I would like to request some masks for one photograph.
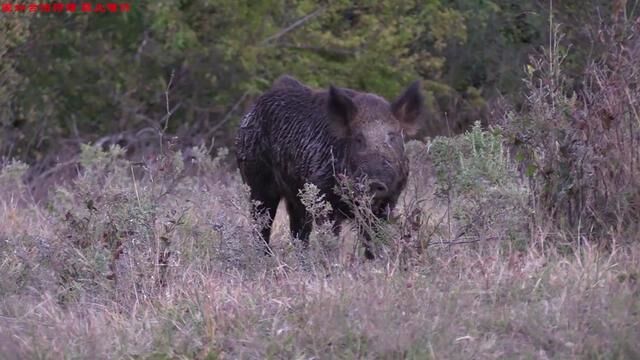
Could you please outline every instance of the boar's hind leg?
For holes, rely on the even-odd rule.
[[[271,255],[272,253],[269,244],[272,226],[280,199],[281,198],[274,186],[274,182],[269,172],[259,167],[251,166],[241,166],[241,173],[244,180],[250,188],[250,196],[252,201],[259,201],[260,205],[252,209],[252,216],[255,221],[263,227],[260,230],[260,235],[265,246],[265,253]],[[268,217],[263,220],[259,218],[266,215]]]
[[[293,200],[287,199],[286,204],[290,222],[290,230],[293,237],[300,239],[305,246],[308,245],[308,239],[312,229],[312,223],[311,218],[302,203],[297,199]]]
[[[262,214],[266,214],[268,217],[262,225],[264,225],[260,231],[260,236],[264,242],[265,248],[265,253],[269,255],[273,255],[269,246],[272,225],[276,214],[277,207],[279,202],[279,198],[274,196],[252,196],[252,200],[256,200],[261,202],[261,205],[257,207],[254,211],[253,215],[256,220],[260,223],[256,218]]]

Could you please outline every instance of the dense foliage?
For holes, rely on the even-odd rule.
[[[129,130],[167,128],[196,143],[208,143],[215,137],[218,144],[229,144],[233,128],[244,108],[280,74],[289,73],[314,86],[327,86],[330,82],[393,96],[412,79],[421,78],[428,95],[429,112],[425,135],[458,132],[485,116],[487,102],[503,95],[517,99],[522,69],[528,54],[548,41],[548,6],[547,2],[442,0],[415,1],[341,1],[277,0],[248,1],[205,0],[143,0],[133,3],[129,13],[87,14],[1,14],[3,33],[0,44],[0,123],[2,130],[0,153],[32,161],[41,159],[53,146],[59,147],[61,140],[92,141],[101,135]],[[583,25],[596,14],[606,20],[612,9],[608,1],[591,0],[594,6],[583,6],[583,1],[569,0],[553,6],[555,16],[566,22],[569,38],[578,41],[575,64],[585,63],[589,33]]]

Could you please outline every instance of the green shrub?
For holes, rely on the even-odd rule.
[[[529,190],[521,181],[503,146],[503,137],[497,127],[484,131],[477,122],[472,129],[464,134],[451,138],[439,137],[433,140],[430,149],[437,180],[435,191],[439,198],[444,199],[450,204],[450,212],[457,223],[458,233],[456,237],[464,235],[477,239],[509,239],[519,246],[526,244],[529,238]]]

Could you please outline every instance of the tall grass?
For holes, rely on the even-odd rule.
[[[535,193],[536,208],[540,211],[536,226],[545,230],[556,243],[564,243],[570,247],[587,239],[607,247],[616,242],[637,242],[640,219],[640,93],[637,85],[640,78],[637,70],[640,66],[639,22],[627,22],[599,29],[597,46],[604,48],[599,57],[592,60],[579,83],[571,82],[563,74],[562,67],[568,51],[562,44],[561,32],[555,30],[552,45],[542,56],[532,57],[531,64],[527,66],[527,105],[523,111],[509,113],[504,124],[517,152],[516,157],[531,182],[532,189]]]

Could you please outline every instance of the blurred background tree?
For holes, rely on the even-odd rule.
[[[113,14],[53,14],[1,13],[3,32],[0,42],[0,155],[36,162],[69,144],[93,141],[107,134],[145,129],[156,131],[165,128],[191,144],[201,143],[231,146],[235,127],[245,108],[280,75],[286,72],[313,86],[326,87],[329,83],[375,92],[393,99],[412,79],[422,78],[429,105],[423,135],[453,134],[466,129],[476,120],[487,121],[487,105],[500,98],[518,104],[523,70],[529,55],[549,40],[549,1],[486,0],[332,1],[287,0],[238,1],[234,0],[142,0],[131,3],[131,12]],[[597,51],[591,47],[589,25],[608,20],[618,5],[633,12],[632,4],[599,0],[564,0],[553,5],[553,16],[562,23],[574,51],[568,60],[577,73]]]

